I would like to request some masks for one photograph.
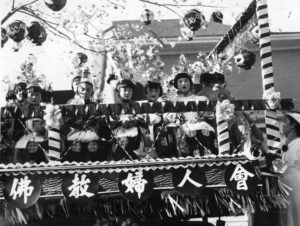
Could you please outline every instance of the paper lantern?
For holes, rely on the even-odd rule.
[[[145,9],[141,15],[140,19],[142,23],[143,22],[146,25],[150,25],[154,18],[154,14],[151,10],[147,9]]]
[[[4,45],[8,40],[8,35],[6,29],[1,27],[1,47],[5,46]]]
[[[75,68],[79,68],[83,66],[88,60],[88,58],[86,54],[79,52],[81,53],[77,53],[73,59],[72,62]]]
[[[218,23],[222,23],[223,21],[223,16],[222,11],[221,13],[218,9],[217,11],[214,11],[211,15],[211,21]]]
[[[54,11],[60,11],[66,4],[66,0],[45,0],[45,3],[47,7]]]
[[[254,64],[255,64],[256,60],[256,56],[253,52],[246,50],[242,50],[241,53],[235,56],[234,59],[237,67],[242,68],[246,70],[248,70],[252,69]]]
[[[39,22],[35,21],[33,21],[29,27],[27,29],[28,32],[27,37],[33,44],[40,45],[46,40],[47,36],[46,30],[45,30],[44,26],[42,26]]]
[[[26,24],[23,22],[19,20],[15,20],[15,21],[9,24],[7,28],[8,36],[10,38],[17,43],[22,41],[25,37],[26,33]]]
[[[195,9],[193,9],[189,11],[184,15],[183,22],[186,27],[193,31],[197,31],[200,28],[204,26],[206,22],[205,19],[204,15],[199,11]]]

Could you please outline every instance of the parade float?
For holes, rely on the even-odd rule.
[[[88,222],[98,225],[126,221],[130,225],[159,221],[167,219],[186,220],[193,218],[202,218],[204,222],[209,217],[233,216],[249,212],[264,211],[283,206],[288,194],[287,188],[277,180],[284,167],[280,160],[281,142],[279,122],[277,118],[278,110],[291,110],[293,106],[293,99],[280,99],[280,93],[275,91],[267,4],[265,0],[254,0],[231,28],[205,58],[202,62],[221,57],[228,61],[234,57],[237,66],[244,70],[250,70],[255,61],[249,51],[240,49],[236,50],[236,40],[240,43],[250,41],[259,45],[262,83],[264,96],[259,100],[218,99],[211,101],[193,101],[175,102],[170,99],[160,102],[139,102],[103,104],[92,103],[83,105],[58,105],[10,107],[1,108],[0,203],[1,219],[16,224],[63,217],[71,217],[79,220],[80,216],[91,216]],[[155,144],[173,124],[181,128],[190,126],[181,122],[180,116],[192,112],[198,112],[209,117],[216,130],[216,151],[209,150],[198,141],[196,135],[191,135],[204,150],[200,153],[190,155],[148,156],[151,150],[159,148]],[[249,134],[234,145],[230,133],[232,115],[255,110],[263,111],[265,120],[265,147],[254,149]],[[152,115],[161,117],[161,123],[153,143],[147,146],[143,131],[135,124],[137,130],[117,130],[111,119],[116,116],[122,118],[122,114],[149,119]],[[191,40],[194,32],[202,26],[203,16],[199,10],[190,10],[183,21],[185,25],[182,35]],[[46,39],[45,30],[37,23],[32,23],[32,29],[37,29],[42,33],[37,37],[32,36],[30,40],[39,45]],[[187,148],[174,136],[174,148],[180,153],[184,153],[180,148]],[[133,157],[130,150],[140,138],[144,141],[142,146],[140,141],[134,151],[140,152]],[[147,10],[142,20],[146,26],[152,13]],[[117,151],[123,153],[125,157],[115,160],[112,154]],[[13,152],[14,159],[5,159],[6,152]],[[53,1],[51,7],[58,11],[61,6]],[[165,149],[172,145],[167,133]],[[13,39],[18,43],[24,36],[20,37],[16,34]],[[21,22],[17,22],[11,26],[23,27]],[[247,122],[249,127],[253,127],[253,122]],[[198,131],[191,127],[189,132]],[[70,133],[70,127],[76,128]],[[41,128],[44,123],[47,129]],[[222,17],[216,13],[217,19]],[[222,226],[222,220],[217,223]],[[148,123],[147,127],[154,126]]]

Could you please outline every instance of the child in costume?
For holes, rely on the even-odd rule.
[[[94,99],[93,98],[94,91],[93,84],[90,78],[90,72],[88,68],[86,68],[83,72],[82,78],[78,76],[74,78],[72,88],[75,89],[77,88],[75,96],[67,102],[67,104],[72,105],[82,105],[86,104],[95,103]],[[77,85],[78,83],[78,87]]]
[[[201,156],[209,154],[216,154],[217,152],[215,131],[213,127],[206,122],[206,118],[202,116],[199,112],[183,112],[179,118],[181,118],[180,126],[175,131],[178,149],[181,156]],[[204,101],[208,103],[208,98],[204,96],[198,96],[193,93],[193,83],[191,77],[187,73],[184,72],[176,74],[174,81],[174,87],[178,90],[175,100],[187,102],[188,101]],[[168,119],[168,117],[165,118]]]
[[[139,159],[141,152],[144,152],[143,131],[147,129],[147,126],[143,118],[137,115],[133,114],[122,114],[120,115],[110,115],[110,122],[111,128],[113,133],[116,138],[116,147],[113,151],[113,160],[119,161],[117,160],[135,159]],[[133,94],[135,87],[134,83],[129,79],[122,79],[117,82],[115,87],[118,98],[118,103],[124,104],[132,102]]]
[[[46,152],[48,148],[48,142],[47,131],[45,128],[45,124],[43,119],[37,118],[32,118],[25,121],[25,127],[23,131],[23,135],[18,140],[15,145],[16,153],[16,162],[24,163],[27,162],[33,163],[48,162],[47,155],[46,157]]]

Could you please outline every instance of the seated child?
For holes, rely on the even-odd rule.
[[[67,104],[72,105],[81,105],[93,103],[95,102],[93,99],[94,90],[93,89],[93,85],[90,79],[86,78],[81,78],[79,84],[77,88],[76,94],[73,99],[70,99],[67,103]],[[76,84],[74,87],[76,88]]]
[[[193,156],[211,154],[216,154],[215,137],[215,133],[213,128],[206,122],[202,119],[199,112],[182,112],[182,118],[181,127],[175,131],[175,137],[177,138],[178,148],[180,152],[181,156]],[[186,73],[180,73],[175,76],[174,83],[174,88],[178,89],[177,96],[177,101],[204,101],[208,102],[208,98],[204,96],[198,96],[193,93],[193,83],[191,77]],[[183,148],[184,146],[188,146],[188,148]],[[186,142],[187,145],[182,145]]]
[[[118,103],[128,103],[133,101],[133,94],[135,86],[133,82],[131,80],[127,79],[123,79],[119,81],[118,82],[116,85],[116,89],[115,87],[118,97]]]
[[[27,98],[27,84],[24,82],[20,82],[15,86],[14,90],[15,96],[16,94],[16,98],[18,105],[19,106],[23,104],[23,103]]]
[[[16,151],[16,162],[23,163],[27,162],[34,163],[47,162],[46,152],[48,148],[48,144],[47,131],[45,128],[45,124],[43,119],[37,118],[32,118],[25,121],[26,128],[23,129],[23,134],[20,138],[16,143],[15,147]]]

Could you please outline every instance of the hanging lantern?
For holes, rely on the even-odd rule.
[[[222,23],[223,21],[223,15],[221,11],[217,10],[218,11],[214,11],[211,15],[211,21],[218,23]]]
[[[248,70],[252,69],[254,64],[255,64],[256,60],[256,55],[254,53],[247,50],[242,50],[241,53],[235,56],[234,59],[237,67],[242,68],[246,70]]]
[[[6,29],[1,27],[1,46],[2,48],[7,41],[8,41],[8,37]]]
[[[140,21],[144,23],[146,25],[150,25],[154,18],[154,14],[151,10],[147,9],[145,9],[142,14],[140,18]]]
[[[66,0],[45,0],[45,3],[47,7],[54,11],[60,11],[66,4]]]
[[[185,39],[190,41],[193,40],[194,36],[195,36],[195,32],[189,29],[190,28],[183,27],[180,29],[182,37],[185,38]]]
[[[35,21],[33,21],[29,27],[27,29],[28,32],[27,37],[33,44],[40,45],[46,40],[47,36],[46,30],[45,30],[44,26],[42,26],[39,22]]]
[[[18,43],[22,41],[25,37],[26,31],[26,24],[23,22],[19,20],[15,20],[15,21],[9,24],[7,28],[8,36],[14,41]]]
[[[204,15],[199,11],[195,9],[193,9],[189,11],[184,15],[183,22],[186,27],[193,31],[197,31],[200,28],[204,26],[206,22],[205,19]]]
[[[88,58],[86,54],[79,52],[81,53],[77,53],[75,57],[73,58],[72,62],[75,68],[79,68],[83,66],[88,60]]]
[[[249,39],[249,41],[252,43],[256,45],[259,45],[260,34],[259,25],[258,25],[254,27],[249,31],[248,35]]]

